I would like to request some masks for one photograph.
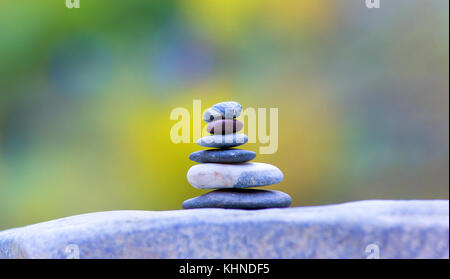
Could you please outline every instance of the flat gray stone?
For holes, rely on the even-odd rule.
[[[239,146],[245,144],[248,140],[248,136],[244,134],[227,134],[223,135],[211,135],[205,136],[199,139],[198,138],[197,144],[204,147],[222,148],[226,148]]]
[[[277,208],[282,208],[289,207],[292,201],[291,197],[287,194],[283,192],[272,190],[242,189],[222,189],[218,190],[215,190],[200,196],[189,199],[183,202],[182,206],[184,209],[203,208],[217,208],[240,209],[254,209]]]
[[[0,232],[0,258],[108,258],[365,258],[369,257],[392,258],[449,258],[449,200],[415,201],[375,201],[354,202],[334,205],[278,209],[246,210],[222,209],[200,209],[165,211],[118,211],[102,212],[79,215]]]
[[[194,152],[189,155],[189,159],[196,162],[201,163],[240,163],[247,162],[252,160],[256,157],[256,153],[252,151],[245,150],[239,149],[210,149],[208,150],[203,150]]]

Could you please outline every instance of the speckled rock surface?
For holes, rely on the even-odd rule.
[[[190,168],[187,173],[187,181],[194,187],[200,189],[240,188],[245,188],[262,186],[276,184],[282,181],[284,176],[282,172],[276,167],[270,164],[254,162],[248,162],[250,163],[232,164],[228,164],[208,163],[195,165]]]
[[[121,211],[101,212],[74,216],[0,232],[0,258],[102,258],[365,258],[377,255],[381,258],[449,258],[449,200],[419,201],[410,201],[368,201],[354,202],[336,205],[256,210],[202,209],[164,211]]]
[[[222,189],[218,190],[212,191],[200,196],[189,199],[183,202],[182,206],[184,209],[201,208],[223,208],[246,209],[280,208],[289,207],[292,201],[291,197],[287,194],[283,192],[272,190],[246,189]]]
[[[203,150],[194,152],[189,155],[189,159],[196,162],[201,163],[241,163],[246,162],[252,160],[256,157],[256,153],[252,151],[245,150],[239,149],[211,149],[209,150]]]

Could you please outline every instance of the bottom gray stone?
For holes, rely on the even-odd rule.
[[[277,208],[282,208],[289,207],[292,201],[291,197],[287,194],[283,192],[272,190],[246,189],[221,189],[209,192],[200,196],[189,199],[183,202],[182,206],[184,209],[203,208],[215,208],[238,209],[254,209]]]
[[[264,209],[255,211],[226,209],[202,209],[163,211],[120,211],[102,212],[79,215],[0,232],[0,258],[261,258],[449,258],[449,200],[435,200],[433,201],[362,201],[333,205],[276,209]]]

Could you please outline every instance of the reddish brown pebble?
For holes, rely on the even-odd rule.
[[[238,132],[243,129],[243,123],[239,120],[225,119],[221,119],[209,123],[207,126],[207,132],[213,134],[229,134],[233,133]]]

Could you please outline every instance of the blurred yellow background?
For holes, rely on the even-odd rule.
[[[81,9],[66,9],[64,0],[32,1],[0,0],[0,230],[87,212],[124,209],[157,210],[181,209],[181,201],[206,192],[191,187],[186,180],[186,172],[194,163],[187,158],[190,153],[201,148],[195,144],[173,144],[170,140],[170,129],[176,122],[169,119],[170,111],[178,106],[192,110],[193,99],[202,99],[202,110],[220,101],[234,100],[246,107],[279,108],[279,145],[277,154],[257,155],[256,161],[274,164],[285,173],[282,184],[266,187],[287,192],[293,197],[293,206],[315,205],[365,199],[449,199],[449,2],[445,0],[413,0],[381,1],[381,9],[367,9],[363,1],[344,0],[208,1],[81,0]],[[257,152],[258,143],[242,146]]]

